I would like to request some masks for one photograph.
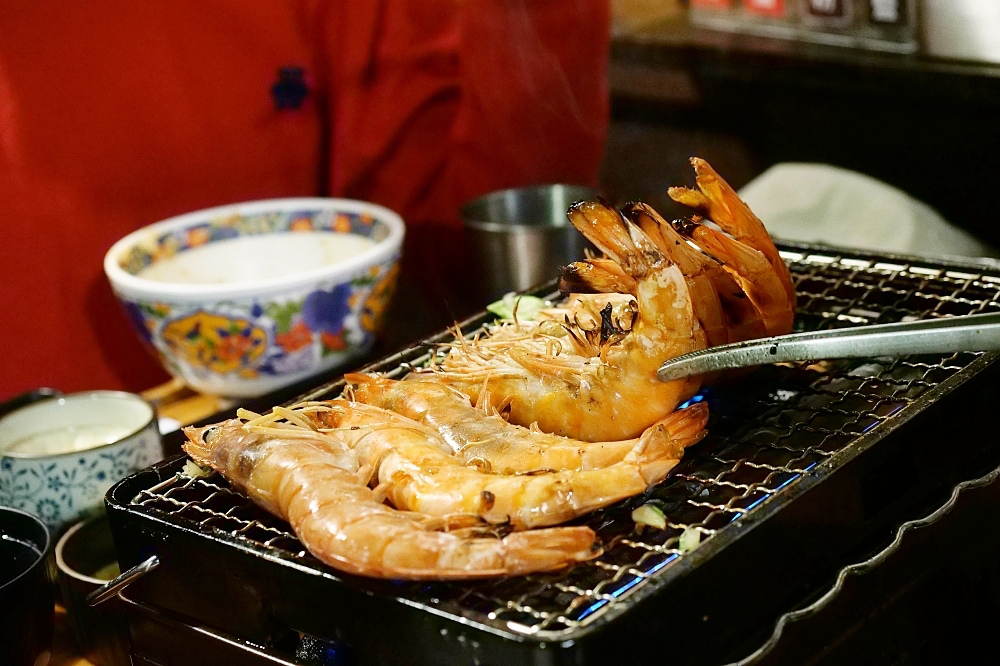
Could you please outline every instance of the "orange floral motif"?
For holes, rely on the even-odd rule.
[[[313,231],[313,226],[312,219],[308,217],[301,217],[292,221],[289,228],[294,232]]]
[[[332,351],[339,351],[345,349],[347,346],[346,340],[345,342],[342,330],[340,333],[334,334],[325,331],[321,333],[321,341],[325,349]]]
[[[156,247],[151,256],[153,262],[172,257],[180,250],[180,243],[175,236],[171,235],[163,239]]]
[[[300,321],[288,331],[275,336],[276,343],[288,352],[293,352],[309,345],[312,341],[312,332],[304,321]]]
[[[384,315],[394,293],[399,272],[399,264],[392,266],[389,270],[373,287],[362,307],[360,315],[360,323],[365,330],[374,333],[378,331],[381,326]]]
[[[210,239],[210,232],[204,227],[195,227],[188,230],[187,235],[187,245],[190,247],[195,247],[206,244]]]
[[[219,374],[250,368],[265,350],[267,337],[265,331],[246,320],[229,318],[204,312],[199,312],[168,323],[162,330],[163,341],[180,357],[192,366],[203,368]]]
[[[337,214],[333,227],[334,231],[341,233],[350,233],[351,229],[350,216],[343,214]]]

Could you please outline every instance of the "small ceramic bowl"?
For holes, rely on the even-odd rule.
[[[97,666],[129,666],[130,662],[126,622],[120,611],[115,609],[113,603],[91,608],[86,601],[86,596],[119,574],[117,556],[107,515],[103,514],[70,527],[56,545],[54,551],[59,587],[80,653],[89,661]]]
[[[137,395],[114,391],[95,391],[67,395],[39,402],[17,410],[0,419],[0,504],[24,510],[41,518],[54,533],[103,507],[104,495],[114,482],[161,459],[162,447],[155,412],[147,402]]]
[[[386,208],[362,202],[338,199],[303,198],[262,201],[219,207],[172,218],[142,229],[118,241],[105,256],[104,270],[136,331],[154,350],[167,370],[200,392],[230,397],[257,397],[345,363],[370,350],[395,287],[404,229],[402,218]],[[330,254],[323,254],[324,243],[332,243]]]

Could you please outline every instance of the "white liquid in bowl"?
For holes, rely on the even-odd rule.
[[[134,428],[110,424],[101,424],[97,425],[82,425],[56,428],[36,433],[16,440],[7,447],[5,453],[23,456],[36,456],[57,455],[66,453],[83,451],[115,442],[131,434]]]
[[[317,269],[349,259],[375,246],[375,241],[360,235],[329,232],[291,232],[240,237],[219,241],[182,251],[171,257],[157,261],[140,271],[136,277],[163,282],[194,284],[210,284],[247,282],[279,278]]]

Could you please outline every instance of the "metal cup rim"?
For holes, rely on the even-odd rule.
[[[559,230],[570,226],[566,217],[555,221],[549,220],[542,223],[507,224],[482,219],[476,210],[495,200],[502,200],[510,196],[519,195],[529,196],[533,194],[541,194],[556,188],[562,188],[572,193],[567,199],[578,200],[599,196],[599,191],[587,185],[560,183],[545,184],[522,187],[509,188],[488,193],[463,204],[460,210],[460,216],[465,226],[473,229],[494,232],[521,233],[546,229]]]

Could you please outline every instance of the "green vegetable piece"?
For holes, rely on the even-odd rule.
[[[192,460],[186,460],[181,474],[188,477],[193,478],[205,477],[210,475],[212,470],[203,468]]]
[[[538,316],[538,312],[549,304],[541,298],[526,295],[520,296],[510,291],[500,299],[488,305],[487,310],[502,319],[513,320],[516,312],[517,321],[532,321]]]
[[[644,504],[632,512],[631,516],[634,522],[639,525],[647,525],[661,530],[666,528],[666,516],[660,508],[652,504]]]
[[[699,530],[692,526],[688,526],[680,536],[677,548],[683,552],[691,551],[700,545],[701,538],[701,534]]]

